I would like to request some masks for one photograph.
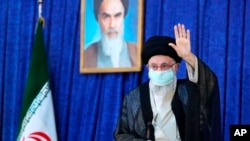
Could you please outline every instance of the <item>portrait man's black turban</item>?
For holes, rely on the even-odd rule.
[[[103,0],[94,0],[94,11],[95,17],[97,20],[98,22],[98,16],[100,8],[100,6]],[[129,3],[129,0],[121,0],[121,2],[124,8],[124,17],[127,15]]]

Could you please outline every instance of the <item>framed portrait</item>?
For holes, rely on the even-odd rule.
[[[126,72],[135,72],[141,70],[141,54],[143,34],[143,0],[81,0],[81,11],[80,18],[81,22],[80,26],[80,73],[103,73]]]

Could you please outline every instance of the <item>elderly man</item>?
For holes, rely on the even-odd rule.
[[[207,65],[198,58],[191,52],[190,33],[182,24],[179,24],[174,27],[175,39],[167,36],[154,36],[147,40],[142,51],[142,60],[149,70],[148,72],[149,82],[144,83],[131,91],[125,96],[117,126],[115,131],[114,136],[117,141],[141,141],[145,140],[158,141],[221,141],[219,93],[217,78],[215,74],[211,71]],[[180,80],[175,77],[182,58],[186,63],[188,78]]]
[[[128,9],[128,0],[94,0],[94,6],[95,16],[100,26],[102,34],[101,39],[99,42],[92,43],[84,52],[84,67],[91,68],[103,68],[124,67],[132,67],[136,65],[136,57],[137,51],[136,44],[124,41],[123,35],[124,29],[124,17],[126,16]]]

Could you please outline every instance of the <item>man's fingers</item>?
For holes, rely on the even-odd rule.
[[[180,36],[179,35],[178,28],[175,24],[174,29],[175,38],[179,38]]]
[[[187,38],[190,42],[190,30],[187,30]]]
[[[184,24],[183,23],[181,27],[182,29],[182,33],[184,38],[188,37],[187,36]]]
[[[187,37],[185,29],[185,26],[182,24],[178,23],[178,24],[174,26],[174,33],[176,38],[186,38]]]
[[[178,24],[179,32],[179,33],[181,36],[180,35],[181,38],[185,36],[184,33],[185,31],[183,29],[183,25],[182,24]]]
[[[190,39],[190,31],[185,29],[185,25],[183,24],[178,23],[178,24],[174,26],[174,30],[175,38],[183,38]]]
[[[175,49],[176,47],[177,46],[173,43],[169,43],[168,45]]]

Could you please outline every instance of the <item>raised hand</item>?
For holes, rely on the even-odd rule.
[[[174,31],[176,42],[176,44],[170,43],[169,42],[169,46],[171,46],[177,52],[178,56],[185,60],[186,62],[192,66],[194,66],[194,59],[195,59],[194,55],[191,51],[190,33],[190,31],[185,29],[185,26],[183,24],[179,24],[174,26]]]

